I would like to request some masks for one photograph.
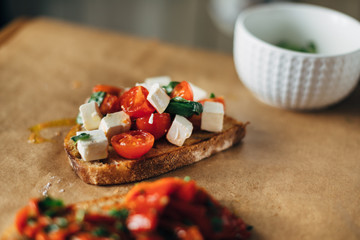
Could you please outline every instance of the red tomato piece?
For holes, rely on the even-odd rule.
[[[169,129],[171,125],[171,118],[169,113],[164,113],[160,114],[158,113],[154,113],[154,114],[136,119],[136,125],[137,129],[145,131],[150,133],[154,136],[156,140],[164,136]]]
[[[111,139],[111,143],[116,152],[121,156],[128,159],[135,159],[140,157],[147,153],[151,149],[153,145],[155,140],[153,135],[147,132],[140,130],[134,130],[136,131],[131,131],[113,136]]]
[[[149,115],[155,111],[155,109],[147,100],[147,96],[149,93],[147,89],[141,86],[137,86],[132,88],[126,92],[121,96],[121,106],[122,110],[128,114],[131,118],[136,118],[143,117]]]
[[[23,232],[27,224],[27,220],[29,215],[29,207],[27,206],[23,208],[16,214],[15,221],[15,225],[17,229],[20,233],[24,233]]]
[[[181,97],[187,100],[193,101],[193,92],[191,87],[189,83],[185,81],[183,81],[176,85],[171,94],[171,98],[177,97]]]
[[[114,95],[110,94],[107,93],[100,107],[100,112],[104,115],[106,115],[108,113],[112,113],[117,112],[121,110],[121,107],[120,98]]]
[[[214,98],[203,99],[198,102],[201,103],[203,106],[206,101],[214,102],[218,102],[223,104],[224,108],[225,111],[225,101],[223,97],[216,97]]]
[[[99,84],[101,85],[97,85],[93,87],[93,92],[100,92],[100,91],[108,93],[114,95],[119,96],[123,90],[122,88],[114,87],[116,86],[103,85]]]

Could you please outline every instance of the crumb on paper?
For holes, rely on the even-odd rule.
[[[59,192],[62,193],[66,191],[64,189],[60,189]]]
[[[47,195],[48,197],[48,192],[52,184],[49,182],[44,186],[42,193],[42,195],[46,197]]]

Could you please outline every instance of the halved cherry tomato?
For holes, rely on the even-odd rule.
[[[225,111],[225,101],[223,97],[216,97],[214,98],[203,99],[198,102],[201,103],[203,106],[206,101],[214,102],[218,102],[223,104],[224,108]]]
[[[122,88],[114,87],[116,86],[103,85],[99,84],[101,85],[97,85],[93,87],[93,92],[100,92],[100,91],[112,94],[118,96],[120,95],[123,90]]]
[[[121,107],[120,98],[114,95],[110,94],[107,93],[100,107],[100,112],[104,115],[106,115],[108,113],[112,113],[117,112],[121,110]]]
[[[131,118],[136,118],[143,117],[149,115],[155,111],[155,109],[147,100],[147,96],[149,93],[147,89],[141,86],[137,86],[132,88],[126,92],[121,96],[121,106],[122,110],[128,114]]]
[[[136,119],[136,125],[137,129],[146,131],[150,133],[154,136],[156,140],[164,136],[169,129],[171,125],[171,118],[169,113],[161,113],[163,114],[156,113],[152,113],[154,114],[144,117],[143,117]]]
[[[140,157],[146,153],[151,149],[153,145],[155,140],[153,135],[145,131],[139,130],[134,130],[136,131],[131,131],[123,133],[116,135],[111,138],[111,143],[116,152],[121,156],[128,159],[135,159]]]
[[[172,98],[177,97],[181,97],[188,100],[193,101],[193,92],[191,87],[189,83],[185,81],[183,81],[176,85],[172,92],[170,96]]]
[[[29,210],[30,212],[29,206],[25,206],[27,207],[23,207],[16,215],[15,220],[15,226],[20,233],[24,233],[23,232],[27,224],[27,220],[29,216]]]

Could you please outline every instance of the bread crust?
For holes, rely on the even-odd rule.
[[[75,135],[77,131],[81,130],[81,125],[77,125],[71,128],[64,141],[64,147],[68,156],[69,162],[76,174],[85,182],[89,184],[100,185],[107,185],[127,183],[141,180],[160,175],[184,166],[192,164],[230,147],[238,143],[244,138],[247,123],[243,123],[225,115],[223,131],[219,133],[213,133],[197,130],[195,130],[190,138],[186,140],[183,146],[179,147],[171,144],[164,139],[157,141],[149,152],[137,160],[130,160],[120,157],[110,146],[109,157],[106,159],[89,162],[83,161],[71,137]]]

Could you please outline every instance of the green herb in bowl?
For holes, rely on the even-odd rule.
[[[317,53],[317,49],[315,43],[311,41],[309,42],[304,46],[294,44],[288,41],[287,41],[284,40],[277,43],[276,46],[286,49],[294,51],[302,52],[307,53]]]

